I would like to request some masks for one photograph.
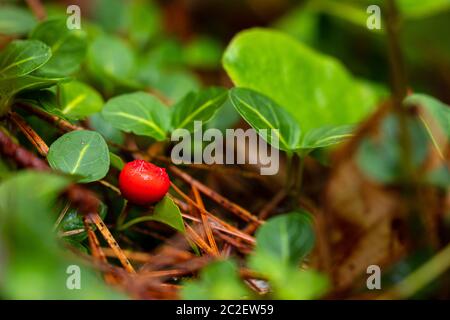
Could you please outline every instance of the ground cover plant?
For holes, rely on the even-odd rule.
[[[0,298],[13,299],[397,299],[450,298],[450,237],[449,156],[450,120],[450,46],[445,32],[450,26],[450,4],[447,0],[411,1],[320,0],[298,1],[155,1],[146,0],[46,1],[0,1]]]

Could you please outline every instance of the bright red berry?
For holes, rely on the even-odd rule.
[[[122,170],[119,177],[119,185],[122,195],[131,202],[140,205],[148,205],[160,201],[168,191],[170,186],[170,181],[165,169],[143,160],[135,160],[126,164]]]

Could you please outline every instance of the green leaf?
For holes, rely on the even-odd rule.
[[[101,111],[104,102],[102,96],[90,86],[84,83],[77,81],[72,81],[70,82],[64,83],[59,86],[59,96],[61,113],[66,117],[73,119],[83,119],[90,115]]]
[[[423,94],[412,94],[405,99],[404,103],[408,106],[419,106],[423,108],[432,118],[441,129],[448,139],[450,139],[450,106],[430,96]],[[427,119],[420,117],[425,126],[429,128],[433,127],[434,124]]]
[[[450,1],[446,0],[430,0],[426,1],[404,0],[397,0],[398,4],[397,4],[402,14],[408,18],[424,18],[438,13],[443,12],[450,10]]]
[[[14,40],[0,53],[0,80],[3,80],[20,77],[28,74],[44,65],[50,58],[52,54],[50,48],[43,42],[35,40]]]
[[[236,109],[243,118],[258,132],[263,129],[272,131],[267,133],[267,142],[272,144],[272,138],[271,134],[277,135],[279,142],[277,148],[287,151],[292,151],[298,148],[300,136],[300,128],[290,114],[281,108],[269,98],[253,90],[241,88],[235,88],[230,91],[230,99]]]
[[[38,76],[30,75],[26,75],[21,77],[5,80],[0,80],[0,115],[7,111],[15,95],[21,92],[26,91],[48,88],[62,81],[66,80],[66,78],[53,78]]]
[[[147,221],[157,221],[166,224],[170,226],[176,230],[184,233],[185,231],[184,224],[181,213],[177,205],[173,201],[169,196],[165,196],[155,207],[152,215],[145,216],[139,217],[129,221],[123,225],[120,229],[124,230],[135,224]]]
[[[53,20],[48,20],[40,23],[32,32],[29,38],[39,40],[47,44],[52,49],[52,57],[48,62],[40,71],[53,75],[61,75],[65,76],[73,73],[78,70],[80,65],[85,58],[87,47],[87,36],[83,30],[73,29],[68,29],[66,25],[66,19],[57,19]]]
[[[236,263],[231,260],[226,260],[224,261],[217,261],[210,264],[200,271],[200,280],[194,281],[186,282],[182,289],[181,295],[183,299],[188,300],[238,300],[248,298],[251,294],[239,277]]]
[[[255,255],[265,255],[277,261],[281,265],[291,265],[295,266],[299,264],[300,260],[310,253],[314,245],[315,239],[314,233],[310,216],[302,212],[291,212],[293,213],[284,214],[270,219],[258,229],[256,236],[257,246]]]
[[[309,149],[313,149],[325,147],[337,144],[350,137],[353,136],[352,131],[353,133],[354,126],[349,125],[345,126],[332,127],[334,126],[327,126],[315,129],[310,130],[306,135],[302,137],[299,148],[303,150]]]
[[[64,232],[79,230],[84,230],[77,234],[64,237],[68,238],[74,241],[80,242],[87,238],[87,234],[84,226],[82,215],[79,214],[77,208],[69,208],[63,218],[59,226],[59,231]],[[104,203],[100,203],[98,210],[99,215],[103,220],[106,216],[107,212],[107,207]],[[95,232],[97,226],[93,225],[92,228]]]
[[[310,130],[328,126],[342,126],[356,123],[366,116],[376,102],[366,98],[368,93],[363,91],[358,83],[337,60],[316,52],[292,38],[280,32],[264,29],[251,29],[240,33],[234,38],[226,50],[223,59],[224,68],[236,86],[249,88],[266,95],[292,115],[302,130],[303,134],[307,134]]]
[[[397,116],[390,115],[384,119],[376,136],[364,138],[357,150],[356,158],[359,168],[370,178],[383,183],[393,183],[399,181],[403,178],[404,168],[402,157],[402,147],[400,133],[400,127]],[[411,147],[410,162],[417,171],[426,159],[430,142],[426,129],[417,118],[407,118],[407,124],[409,139],[412,143]]]
[[[220,43],[213,38],[208,37],[204,36],[201,36],[196,38],[187,45],[184,49],[183,56],[185,63],[189,66],[194,68],[207,69],[214,69],[220,66],[221,55],[223,50]]]
[[[52,228],[57,213],[53,211],[56,197],[71,182],[65,177],[49,173],[33,171],[22,171],[0,184],[0,232],[2,260],[2,283],[1,292],[2,298],[17,300],[26,299],[38,300],[53,299],[117,299],[125,297],[106,286],[94,271],[85,267],[83,261],[70,254],[68,250],[63,251]],[[65,284],[68,276],[67,269],[71,265],[76,265],[80,267],[81,277],[81,290],[68,290]]]
[[[81,176],[78,182],[82,183],[86,183],[102,179],[108,172],[110,163],[109,152],[107,145],[102,136],[98,132],[83,130],[75,131],[65,134],[58,139],[50,146],[47,158],[49,163],[52,168],[69,174]]]
[[[159,8],[155,3],[141,0],[137,0],[126,4],[124,18],[124,28],[127,32],[131,41],[137,46],[140,47],[144,46],[153,37],[157,35],[161,31],[162,27],[161,14]]]
[[[181,70],[167,70],[153,63],[144,63],[139,66],[136,76],[138,80],[147,86],[153,88],[172,101],[177,102],[187,94],[192,91],[199,90],[201,86],[199,81],[195,75],[187,71]]]
[[[121,157],[114,153],[111,152],[109,153],[110,157],[111,166],[119,170],[122,170],[125,165],[125,164]]]
[[[23,8],[10,5],[3,5],[0,9],[0,34],[9,35],[22,35],[27,33],[36,25],[36,20],[32,14],[27,10]]]
[[[227,91],[222,88],[216,88],[212,87],[195,92],[191,92],[185,96],[182,100],[172,107],[172,129],[187,129],[190,131],[194,131],[194,121],[201,121],[204,123],[208,122],[215,114],[223,104],[227,98]]]
[[[155,97],[149,94],[142,92],[135,92],[137,93],[125,94],[110,99],[105,105],[102,112],[102,116],[116,128],[128,132],[132,132],[138,135],[150,136],[160,141],[165,140],[170,124],[170,116],[169,109],[164,105]]]
[[[283,264],[272,256],[259,252],[250,257],[249,264],[251,268],[267,277],[271,288],[271,294],[273,299],[290,300],[307,300],[320,298],[329,289],[329,282],[326,276],[319,273],[313,270],[301,270],[296,266]]]
[[[94,79],[100,82],[106,89],[110,90],[119,83],[130,81],[129,78],[130,78],[135,67],[135,59],[133,51],[120,39],[121,38],[103,35],[96,38],[90,46],[88,50],[87,59],[87,65],[91,75]]]
[[[115,143],[115,144],[119,145],[123,144],[125,140],[123,132],[115,128],[107,121],[102,117],[101,113],[97,113],[89,117],[89,123],[91,128],[98,132],[104,137],[106,141]],[[114,149],[114,147],[111,148]]]

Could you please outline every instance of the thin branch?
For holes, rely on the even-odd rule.
[[[40,0],[26,0],[26,2],[28,6],[31,10],[37,19],[41,21],[45,19],[47,15],[46,12],[45,8],[41,2]]]
[[[206,235],[211,248],[214,252],[214,256],[219,256],[220,254],[215,240],[212,231],[211,227],[208,220],[208,216],[205,213],[205,208],[199,192],[198,189],[194,186],[192,186],[192,190],[197,203],[202,209],[203,210],[199,210],[201,217],[203,227],[205,234]]]
[[[250,221],[260,224],[262,223],[258,218],[245,209],[234,203],[229,200],[200,182],[192,177],[188,174],[182,171],[176,167],[171,165],[167,168],[177,176],[192,186],[194,186],[201,192],[220,205],[232,213],[244,220],[249,222]]]
[[[12,111],[7,114],[11,120],[20,130],[35,147],[43,158],[44,157],[47,156],[49,149],[47,145],[43,140],[25,121],[20,115]]]
[[[87,216],[97,227],[100,232],[108,244],[114,252],[124,268],[130,273],[135,273],[134,269],[116,241],[102,220],[100,216],[96,213],[92,213]]]

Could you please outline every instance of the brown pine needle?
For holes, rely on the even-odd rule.
[[[209,222],[208,217],[205,213],[205,208],[201,197],[199,192],[197,188],[193,185],[192,188],[193,193],[197,203],[203,210],[199,210],[201,217],[203,228],[206,235],[211,248],[214,252],[214,256],[219,256],[220,254]]]
[[[24,120],[20,115],[15,112],[10,111],[12,112],[9,112],[9,116],[12,121],[21,131],[27,138],[36,148],[40,155],[45,157],[47,154],[49,149],[47,145],[42,139]]]
[[[194,201],[181,190],[175,184],[171,183],[172,188],[182,197],[193,206],[206,214],[211,219],[215,222],[222,226],[227,230],[230,231],[229,233],[239,237],[253,244],[255,243],[255,241],[253,237],[246,234],[229,224],[213,215],[213,214],[197,205],[198,204]],[[172,197],[172,198],[177,204],[177,199]],[[215,228],[218,229],[219,231],[219,228]]]
[[[172,165],[168,166],[170,171],[190,185],[195,186],[198,190],[217,203],[232,213],[244,220],[249,222],[251,221],[258,224],[261,224],[261,221],[255,216],[245,209],[234,203],[195,179],[193,177]]]
[[[209,246],[201,237],[189,224],[185,223],[187,234],[187,235],[191,241],[192,241],[204,251],[209,254],[213,256],[214,256],[214,252]]]
[[[70,201],[68,201],[61,212],[56,221],[53,228],[53,231],[55,231],[58,227],[61,222],[64,218],[67,212],[70,207]]]
[[[112,235],[109,230],[105,225],[100,216],[96,213],[92,213],[88,215],[88,216],[91,221],[95,224],[102,235],[116,255],[119,260],[124,268],[130,273],[135,273],[134,269],[116,241]]]

